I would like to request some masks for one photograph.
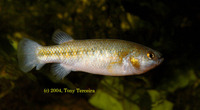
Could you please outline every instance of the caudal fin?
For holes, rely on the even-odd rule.
[[[24,72],[28,72],[34,68],[35,66],[38,71],[44,64],[39,63],[39,62],[36,55],[36,50],[39,46],[40,47],[42,46],[37,43],[31,40],[25,38],[21,40],[18,46],[18,53],[17,53],[19,65],[20,69]]]

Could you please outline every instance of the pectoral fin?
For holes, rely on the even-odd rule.
[[[111,62],[107,67],[107,69],[111,76],[113,75],[117,75],[117,73],[116,69],[121,63],[121,61],[117,61],[115,62]]]

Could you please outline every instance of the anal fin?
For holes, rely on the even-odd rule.
[[[70,67],[69,69],[67,65],[63,64],[53,64],[51,68],[51,72],[55,75],[56,75],[58,79],[62,79],[66,76],[71,72],[71,71]]]

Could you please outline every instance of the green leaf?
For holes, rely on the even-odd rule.
[[[123,108],[120,102],[116,99],[110,95],[106,93],[101,90],[97,90],[97,92],[95,94],[89,101],[92,105],[100,109],[107,110],[123,110]]]
[[[191,83],[195,81],[196,79],[197,81],[197,78],[194,72],[194,70],[190,69],[192,70],[185,71],[177,69],[177,70],[174,71],[175,76],[176,76],[175,78],[170,80],[163,85],[162,84],[162,88],[163,88],[170,92],[174,92],[176,90],[180,88],[183,88],[187,86]]]
[[[173,103],[172,103],[169,101],[163,98],[163,94],[162,96],[158,91],[154,90],[148,90],[148,92],[151,98],[152,104],[152,110],[172,110],[173,108]]]
[[[127,97],[131,99],[128,100],[125,94],[128,94],[128,91],[124,90],[124,87],[122,83],[121,82],[119,77],[105,77],[101,82],[99,87],[95,94],[90,98],[89,102],[94,106],[100,109],[107,110],[125,110],[129,109],[134,110],[140,110],[140,108],[136,104],[131,101],[130,100],[132,100],[131,97]],[[137,97],[137,94],[136,95]]]

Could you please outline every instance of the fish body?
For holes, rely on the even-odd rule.
[[[112,39],[101,39],[79,40],[73,40],[70,36],[65,33],[61,31],[56,31],[53,35],[53,41],[60,45],[48,46],[42,46],[37,43],[33,41],[28,39],[24,39],[19,43],[18,50],[18,55],[19,65],[22,71],[27,72],[31,70],[35,67],[38,71],[45,63],[56,63],[52,65],[51,71],[59,77],[57,78],[63,78],[72,71],[82,71],[95,74],[114,76],[123,76],[130,75],[141,74],[155,67],[160,64],[163,60],[159,52],[142,45],[132,42],[122,40]]]

